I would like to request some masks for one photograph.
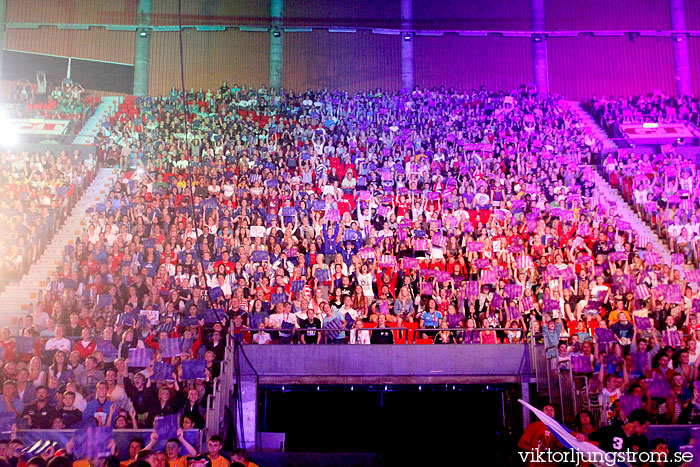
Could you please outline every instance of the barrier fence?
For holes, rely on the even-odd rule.
[[[25,444],[25,446],[30,446],[37,441],[56,441],[58,448],[64,448],[69,441],[73,438],[77,430],[17,430],[17,438],[21,439]],[[131,430],[119,430],[115,429],[111,434],[117,446],[119,460],[128,460],[128,447],[131,440],[135,438],[139,438],[143,440],[144,446],[149,443],[152,430],[148,429]],[[183,430],[184,438],[194,447],[201,452],[203,444],[203,430]],[[163,449],[167,440],[163,439],[159,439],[155,449]]]
[[[322,336],[321,340],[318,344],[328,344],[328,333],[345,333],[345,340],[349,341],[349,333],[369,333],[371,339],[371,332],[392,330],[394,338],[394,344],[434,344],[434,337],[426,337],[424,336],[436,335],[442,331],[451,332],[457,340],[465,338],[467,333],[478,333],[477,338],[484,332],[491,332],[498,333],[494,337],[494,342],[483,342],[485,344],[496,344],[501,343],[500,339],[497,335],[505,332],[520,332],[519,342],[524,341],[526,329],[520,328],[477,328],[469,329],[460,327],[444,328],[424,328],[404,326],[387,326],[382,328],[373,326],[360,328],[296,328],[292,329],[282,328],[248,329],[232,329],[232,338],[243,344],[252,344],[252,336],[260,332],[271,334],[271,344],[287,344],[294,342],[299,342],[298,338],[303,334],[319,332]],[[293,340],[290,342],[286,341],[280,342],[279,337]],[[482,343],[482,342],[466,342],[470,344]]]

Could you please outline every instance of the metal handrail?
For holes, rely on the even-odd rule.
[[[231,335],[246,333],[254,334],[260,332],[275,332],[292,333],[292,337],[296,334],[308,332],[317,332],[321,333],[328,332],[349,332],[353,330],[373,332],[377,330],[386,330],[406,332],[407,344],[409,331],[413,334],[410,344],[415,344],[416,334],[422,332],[429,332],[434,333],[442,331],[450,331],[455,333],[469,331],[518,331],[522,333],[526,333],[527,329],[519,328],[474,328],[470,329],[458,327],[459,328],[411,328],[400,326],[393,327],[389,326],[381,328],[374,326],[375,327],[352,328],[348,329],[344,328],[337,329],[329,328],[296,328],[292,329],[276,328],[254,329],[240,329],[235,333],[232,327]]]

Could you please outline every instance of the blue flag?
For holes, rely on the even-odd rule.
[[[150,348],[133,348],[129,350],[129,367],[137,367],[144,368],[149,366],[153,360],[154,350]]]
[[[96,427],[89,427],[85,429],[77,430],[74,435],[75,442],[74,451],[74,455],[76,459],[96,459],[111,456],[108,446],[109,442],[112,437],[112,427]]]
[[[159,348],[161,355],[165,358],[169,358],[179,356],[181,352],[181,343],[179,338],[166,338],[159,341]]]
[[[206,362],[203,360],[183,360],[182,363],[182,379],[187,380],[202,379],[206,379]]]
[[[154,372],[153,377],[155,380],[159,380],[163,381],[168,380],[173,380],[173,374],[175,370],[173,366],[167,363],[163,362],[154,362]]]

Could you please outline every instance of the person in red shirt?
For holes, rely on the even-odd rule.
[[[410,212],[410,202],[408,198],[404,195],[399,195],[396,200],[397,212],[397,217],[400,218],[406,217]]]
[[[113,275],[117,274],[122,266],[122,262],[124,257],[123,253],[119,250],[119,246],[115,244],[112,247],[112,252],[111,259],[110,270]]]
[[[383,286],[387,286],[392,296],[396,294],[392,291],[396,290],[397,277],[396,273],[393,272],[391,268],[382,268],[378,270],[376,281],[378,290],[382,290]]]
[[[6,362],[15,360],[15,340],[11,338],[11,330],[7,327],[3,327],[0,333],[0,345],[4,350],[2,358]]]
[[[224,249],[221,253],[221,260],[216,262],[214,265],[214,271],[218,270],[219,265],[224,265],[226,269],[226,274],[230,274],[234,271],[235,265],[229,258],[229,254],[228,250]]]
[[[99,264],[95,258],[95,254],[91,252],[88,257],[88,259],[82,262],[82,265],[87,265],[89,273],[93,276],[98,272],[99,268]]]
[[[542,421],[538,420],[529,425],[518,442],[518,447],[524,451],[532,452],[535,459],[540,452],[554,450],[562,448],[561,444],[557,440],[554,435]],[[529,466],[537,466],[542,467],[547,466],[555,467],[557,463],[539,462],[530,459],[527,464]],[[542,410],[545,414],[552,418],[555,418],[555,411],[552,405],[545,405]]]
[[[84,359],[91,355],[95,351],[96,347],[96,343],[90,339],[91,335],[90,329],[84,327],[81,334],[81,340],[76,342],[73,348],[73,351],[77,351],[80,355],[82,359]]]

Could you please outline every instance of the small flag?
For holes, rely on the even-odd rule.
[[[159,350],[161,354],[164,358],[169,358],[179,356],[181,353],[181,344],[180,339],[176,337],[177,338],[164,338],[159,341]]]
[[[635,287],[635,295],[637,299],[642,300],[646,300],[651,297],[651,294],[649,289],[647,285],[645,284],[641,284]]]

